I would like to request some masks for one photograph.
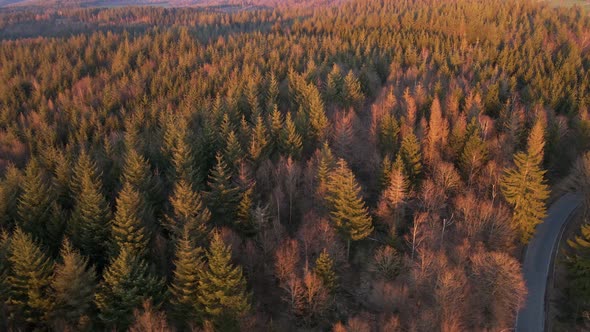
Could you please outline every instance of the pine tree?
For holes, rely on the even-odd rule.
[[[72,191],[74,199],[74,209],[70,219],[68,232],[74,245],[81,250],[82,254],[87,256],[100,267],[104,266],[106,257],[107,245],[110,233],[109,221],[110,217],[110,209],[106,200],[102,193],[102,187],[96,165],[85,152],[82,152],[76,164],[72,182]]]
[[[164,281],[150,274],[148,264],[138,256],[131,253],[128,247],[122,247],[118,255],[104,272],[103,279],[95,296],[95,303],[99,310],[99,317],[108,328],[116,328],[124,331],[132,322],[133,314],[133,310],[140,307],[143,302],[150,300],[157,306],[163,301]]]
[[[236,208],[239,201],[239,189],[232,184],[230,172],[226,164],[219,153],[216,158],[217,162],[210,174],[208,183],[210,190],[207,192],[206,197],[207,204],[212,215],[212,220],[220,224],[230,225],[234,221]]]
[[[368,210],[360,194],[361,190],[352,172],[343,159],[339,159],[336,168],[329,177],[327,199],[329,203],[331,220],[347,241],[347,258],[349,255],[350,245],[350,241],[357,241],[366,238],[373,230],[372,220],[368,213]]]
[[[170,202],[173,210],[171,214],[166,216],[164,221],[164,225],[176,239],[181,238],[186,229],[190,238],[197,243],[201,243],[206,239],[208,232],[208,224],[211,217],[211,213],[204,204],[199,193],[193,190],[189,184],[183,180],[175,184],[174,191],[170,198]]]
[[[334,262],[328,253],[325,248],[316,261],[314,271],[322,281],[323,285],[330,291],[334,291],[337,287],[337,278],[336,273],[334,270]]]
[[[219,233],[214,233],[210,243],[210,247],[206,254],[207,261],[204,269],[200,269],[198,285],[199,301],[203,306],[206,318],[211,319],[216,326],[222,331],[237,330],[237,319],[246,313],[250,310],[250,296],[246,290],[246,281],[242,274],[242,268],[231,264],[231,247],[225,245]]]
[[[514,208],[513,221],[514,227],[520,231],[522,242],[527,243],[534,233],[536,225],[538,225],[546,215],[546,200],[549,195],[548,187],[545,180],[544,175],[546,171],[541,168],[544,144],[543,135],[543,128],[535,125],[529,136],[527,148],[527,152],[519,152],[515,154],[514,159],[515,167],[507,169],[501,180],[501,188],[507,202],[511,204]]]
[[[413,186],[417,185],[422,173],[422,158],[420,150],[420,146],[416,137],[412,132],[411,132],[406,135],[402,141],[401,150],[400,149],[402,160],[404,163],[406,172]]]
[[[171,295],[170,299],[171,309],[171,317],[175,319],[181,327],[191,323],[200,323],[203,318],[203,309],[198,298],[198,290],[199,274],[204,268],[203,256],[202,249],[194,245],[187,230],[177,242],[174,262],[175,268],[171,284],[169,290]]]
[[[96,284],[96,271],[94,267],[89,265],[89,260],[72,248],[67,238],[63,242],[60,254],[61,258],[61,262],[57,264],[51,285],[55,300],[53,310],[51,314],[54,320],[65,321],[68,325],[73,327],[84,328],[84,320],[88,320],[93,311],[93,301]]]
[[[26,168],[22,184],[22,193],[18,201],[17,210],[19,219],[18,225],[26,232],[30,234],[37,240],[41,241],[41,244],[53,248],[54,244],[49,236],[48,227],[52,221],[52,216],[54,200],[54,194],[49,183],[45,178],[45,174],[36,160],[32,159],[28,164]]]
[[[53,302],[51,298],[49,289],[53,268],[53,264],[50,260],[33,240],[31,236],[19,228],[16,228],[10,239],[8,258],[11,270],[7,278],[7,283],[10,287],[9,292],[10,295],[7,304],[12,315],[16,319],[22,319],[28,328],[36,327],[40,328],[48,323],[48,315],[51,310]]]
[[[124,247],[131,255],[145,256],[147,253],[149,239],[142,218],[145,208],[143,199],[138,192],[129,182],[125,182],[121,191],[116,200],[116,211],[112,222],[113,254],[117,255]]]
[[[294,158],[298,158],[301,153],[303,145],[301,136],[297,131],[295,124],[292,119],[290,113],[287,113],[285,120],[284,128],[282,130],[280,136],[280,151]]]

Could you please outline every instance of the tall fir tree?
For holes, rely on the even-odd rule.
[[[200,269],[198,285],[199,301],[203,307],[206,318],[211,320],[218,329],[222,331],[237,331],[237,320],[250,310],[250,296],[246,288],[246,281],[242,273],[241,267],[235,266],[231,263],[231,247],[225,245],[220,234],[214,233],[210,242],[210,246],[206,254],[207,261],[204,269]]]
[[[519,152],[514,155],[514,162],[515,166],[506,170],[501,180],[501,188],[507,202],[513,206],[513,226],[520,232],[522,243],[527,243],[534,233],[536,225],[538,225],[546,215],[546,201],[549,196],[549,191],[544,176],[546,171],[542,169],[543,149],[544,145],[543,132],[543,128],[538,122],[532,129],[528,139],[527,150],[524,152]]]
[[[314,270],[317,276],[321,279],[323,284],[329,291],[333,292],[338,287],[337,281],[337,277],[336,273],[334,269],[334,264],[333,260],[328,253],[325,248],[320,255],[316,260]]]
[[[303,145],[301,136],[297,131],[295,124],[292,119],[291,113],[287,113],[285,120],[284,127],[281,131],[280,136],[280,151],[296,159],[301,154]]]
[[[217,162],[209,176],[208,186],[210,188],[206,195],[207,204],[212,215],[212,219],[215,223],[220,224],[231,225],[235,218],[236,208],[239,201],[239,188],[232,183],[232,178],[230,172],[220,153],[216,158]]]
[[[353,173],[343,159],[339,159],[336,168],[330,175],[327,190],[327,197],[330,207],[330,216],[333,223],[343,236],[347,242],[347,257],[349,257],[350,247],[350,242],[364,239],[373,232],[373,228],[372,219],[369,214],[361,195],[361,190]]]
[[[106,200],[102,192],[102,187],[99,174],[96,165],[85,152],[82,152],[75,166],[75,170],[72,181],[72,190],[74,201],[74,208],[68,224],[68,232],[75,247],[79,248],[83,254],[89,257],[97,266],[102,267],[106,264],[107,250],[107,245],[110,238],[110,209]]]
[[[55,299],[54,305],[51,313],[53,321],[63,321],[71,328],[78,330],[87,328],[94,311],[94,304],[93,302],[97,276],[95,268],[89,264],[89,260],[74,249],[68,240],[64,239],[60,253],[60,261],[56,266],[51,286]]]
[[[171,317],[177,321],[177,325],[184,327],[191,324],[198,324],[202,323],[203,317],[203,309],[198,298],[198,290],[199,274],[204,269],[203,254],[202,249],[194,244],[188,231],[185,231],[180,239],[177,241],[174,262],[175,267],[171,284],[169,288],[170,295]]]
[[[113,248],[112,253],[115,256],[124,248],[131,254],[143,257],[147,254],[149,238],[145,225],[141,218],[144,214],[145,207],[143,199],[137,190],[133,188],[129,182],[125,182],[121,191],[116,200],[116,211],[113,219],[111,223]]]
[[[177,239],[181,238],[186,230],[192,240],[198,243],[204,243],[209,231],[209,222],[211,218],[211,213],[202,201],[200,194],[192,189],[189,183],[181,179],[175,185],[173,193],[170,198],[170,202],[173,212],[166,216],[164,220],[164,227]]]
[[[400,151],[401,153],[402,160],[405,166],[406,174],[408,175],[409,179],[413,186],[417,186],[421,177],[422,171],[422,156],[420,150],[420,146],[416,137],[412,132],[408,132],[403,138]]]
[[[19,169],[12,164],[9,164],[5,171],[4,179],[0,183],[0,229],[11,230],[15,225],[17,220],[19,219],[17,205],[18,207],[19,197],[21,193],[21,186],[23,175]]]
[[[53,269],[53,262],[44,253],[29,234],[25,233],[22,229],[16,228],[10,239],[8,251],[8,260],[11,267],[7,280],[9,287],[9,297],[7,303],[13,321],[19,326],[18,322],[22,320],[27,329],[42,328],[47,326],[53,302],[50,296],[50,286]]]
[[[567,241],[568,245],[575,251],[566,257],[566,264],[568,275],[568,286],[565,291],[568,299],[566,303],[568,310],[576,319],[580,317],[582,313],[590,308],[590,224],[583,224],[580,228],[580,234],[575,236],[573,239]]]
[[[52,227],[51,222],[64,222],[61,220],[56,220],[53,216],[55,199],[53,191],[44,171],[36,160],[32,159],[28,164],[26,168],[22,184],[22,193],[18,201],[17,210],[19,219],[18,225],[26,232],[30,234],[43,245],[55,250],[55,239],[50,236],[53,232],[49,231]],[[58,243],[62,239],[57,239]]]
[[[111,263],[105,271],[103,275],[103,279],[95,295],[95,303],[99,311],[99,317],[107,329],[117,329],[124,330],[132,323],[133,315],[133,311],[141,306],[144,301],[152,301],[157,307],[161,304],[164,298],[164,282],[159,278],[151,274],[147,262],[138,256],[133,254],[128,247],[122,247],[118,255]]]

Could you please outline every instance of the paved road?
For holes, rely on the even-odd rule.
[[[524,277],[528,291],[528,295],[523,309],[518,313],[516,325],[516,331],[521,332],[543,332],[545,320],[545,293],[547,286],[548,275],[555,248],[562,229],[571,214],[582,203],[582,198],[573,194],[565,194],[548,209],[548,214],[543,223],[537,226],[535,235],[529,244],[527,248],[523,266]]]

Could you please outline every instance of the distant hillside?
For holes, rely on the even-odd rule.
[[[25,6],[44,7],[56,7],[60,8],[69,7],[111,7],[137,5],[150,5],[174,7],[193,6],[202,5],[206,3],[215,3],[219,1],[195,0],[0,0],[0,7],[12,7],[17,6],[21,7]]]

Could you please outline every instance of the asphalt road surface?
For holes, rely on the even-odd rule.
[[[528,292],[524,308],[520,310],[517,316],[516,331],[521,332],[543,332],[545,323],[545,293],[547,286],[548,276],[551,264],[561,232],[570,216],[582,202],[582,197],[572,194],[566,194],[549,207],[548,214],[543,223],[538,225],[534,236],[527,248],[523,266],[523,272]]]

